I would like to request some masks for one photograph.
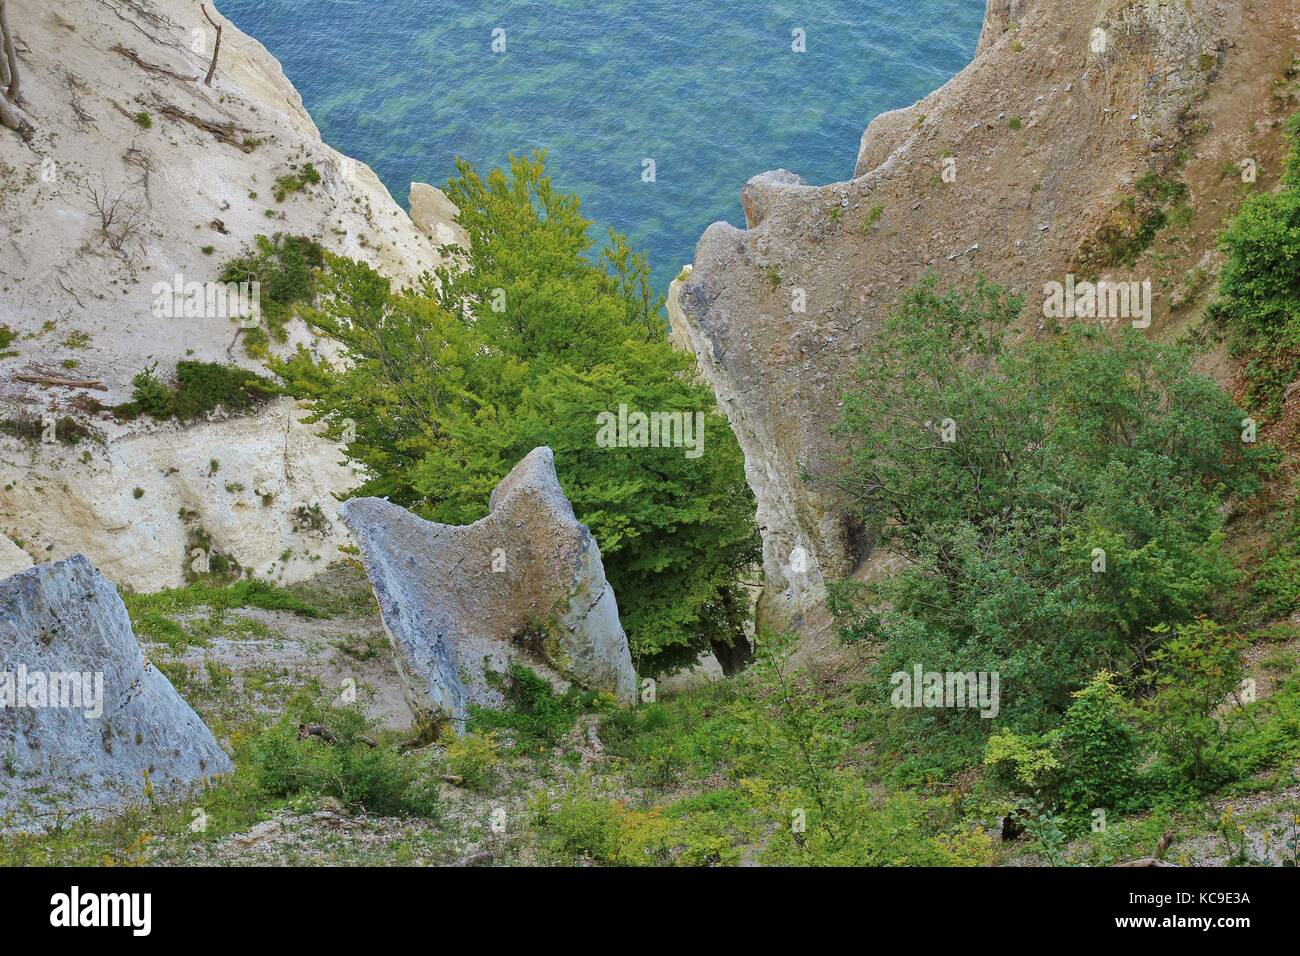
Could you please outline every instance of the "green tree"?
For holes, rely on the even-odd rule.
[[[1217,712],[1241,688],[1244,672],[1242,640],[1211,621],[1202,619],[1178,627],[1174,636],[1152,656],[1158,669],[1155,679],[1156,692],[1145,704],[1145,714],[1165,763],[1175,782],[1183,780],[1204,788],[1232,777],[1222,758],[1226,725]]]
[[[672,348],[646,260],[615,233],[597,257],[576,197],[555,191],[545,174],[543,154],[534,154],[482,178],[465,162],[447,188],[470,242],[456,251],[460,267],[442,269],[415,292],[397,292],[367,266],[331,257],[318,283],[318,306],[304,311],[308,323],[342,344],[345,362],[331,366],[303,351],[275,367],[294,393],[312,400],[316,417],[328,420],[336,437],[355,431],[347,454],[367,467],[368,480],[358,493],[384,495],[432,520],[462,524],[484,516],[492,488],[534,447],[545,444],[555,452],[557,473],[577,515],[596,535],[638,665],[650,673],[689,663],[710,646],[729,647],[740,639],[748,605],[738,579],[759,557],[753,498],[744,480],[742,454],[710,391],[695,378],[692,358]],[[703,415],[703,454],[690,458],[682,447],[599,447],[597,416],[624,405],[633,410]]]

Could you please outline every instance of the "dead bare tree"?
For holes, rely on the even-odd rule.
[[[0,0],[0,125],[15,131],[26,140],[32,136],[33,128],[21,106],[21,93],[20,74],[13,33],[8,21],[5,0]]]
[[[106,244],[115,252],[122,253],[129,242],[138,238],[147,218],[142,203],[124,188],[114,193],[102,181],[99,186],[87,185],[85,190],[101,222],[101,234]]]
[[[217,66],[222,37],[222,33],[223,25],[216,22],[208,12],[206,5],[200,5],[206,19],[215,28],[216,34],[214,49],[210,65],[204,81],[204,85],[211,86],[213,77]]]

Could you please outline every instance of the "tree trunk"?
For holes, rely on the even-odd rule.
[[[20,87],[19,68],[11,29],[7,21],[5,0],[0,0],[0,87],[0,125],[18,132],[25,139],[29,139],[33,128],[19,105]]]
[[[0,38],[3,42],[3,48],[2,53],[6,61],[7,85],[5,96],[16,107],[20,97],[20,78],[17,59],[13,41],[13,35],[7,21],[5,0],[0,0]]]
[[[205,86],[211,86],[214,74],[217,67],[218,60],[222,37],[222,32],[223,24],[218,24],[208,13],[205,5],[201,9],[208,21],[214,26],[216,33],[213,53],[209,68],[204,81]]]

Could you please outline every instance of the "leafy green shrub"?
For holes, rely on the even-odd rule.
[[[614,862],[618,856],[620,839],[619,808],[613,801],[586,793],[580,792],[564,795],[554,807],[539,806],[534,809],[534,822],[548,834],[547,845],[555,852],[571,858],[587,858],[602,862]]]
[[[1132,709],[1117,690],[1112,674],[1102,671],[1086,686],[1073,695],[1074,701],[1066,712],[1059,732],[1058,743],[1061,754],[1061,782],[1057,794],[1061,811],[1077,822],[1085,821],[1093,809],[1100,808],[1109,813],[1129,812],[1142,804],[1141,788],[1138,781],[1142,742],[1132,723]]]
[[[1174,785],[1184,782],[1204,790],[1234,777],[1223,756],[1226,723],[1217,711],[1240,689],[1244,672],[1242,640],[1205,619],[1177,627],[1175,635],[1152,655],[1156,669],[1154,695],[1144,704],[1144,711],[1165,771]]]
[[[1289,149],[1282,189],[1275,193],[1260,193],[1248,197],[1219,240],[1226,259],[1220,278],[1220,300],[1215,309],[1231,329],[1230,349],[1245,360],[1252,402],[1272,415],[1277,412],[1284,389],[1300,374],[1300,113],[1288,121],[1286,137]]]
[[[174,417],[187,422],[220,407],[225,411],[236,414],[252,410],[266,402],[278,389],[266,378],[238,367],[186,360],[177,363],[177,385],[170,389],[157,375],[154,367],[140,371],[132,379],[133,391],[131,401],[116,410],[127,417],[144,414],[160,420]]]
[[[471,705],[470,729],[509,729],[522,747],[533,751],[538,744],[555,745],[573,726],[579,715],[596,707],[602,700],[601,694],[572,687],[563,694],[558,694],[547,680],[518,662],[512,662],[505,674],[489,674],[489,681],[504,690],[508,705],[505,710],[490,710]]]
[[[428,767],[398,753],[393,746],[374,746],[365,737],[373,731],[359,706],[340,708],[326,705],[303,693],[291,700],[288,713],[276,724],[254,737],[247,745],[247,758],[258,788],[265,798],[289,798],[307,796],[328,796],[338,799],[347,807],[381,815],[410,816],[431,816],[436,809],[437,785]],[[335,737],[333,744],[312,735],[298,740],[300,724],[319,724],[328,728]]]
[[[260,358],[268,357],[270,339],[283,343],[287,339],[286,324],[296,308],[312,301],[315,292],[316,272],[324,266],[325,254],[320,244],[306,237],[277,234],[271,237],[260,235],[255,238],[253,246],[225,264],[218,279],[223,283],[260,282],[260,306],[265,328],[260,327],[244,331],[245,350],[248,354]]]
[[[850,448],[842,481],[867,534],[910,561],[900,573],[869,586],[840,585],[833,606],[843,640],[868,641],[881,648],[873,672],[882,699],[888,699],[887,676],[921,662],[928,671],[999,672],[1003,690],[1000,719],[1022,732],[1042,732],[1056,725],[1078,689],[1103,667],[1123,671],[1145,665],[1153,627],[1189,622],[1221,595],[1236,575],[1221,547],[1224,499],[1253,493],[1260,455],[1239,440],[1240,412],[1214,382],[1193,372],[1187,350],[1152,342],[1129,328],[1116,337],[1083,325],[1043,340],[1008,341],[1007,333],[1021,303],[983,282],[972,292],[938,292],[929,280],[905,297],[864,354],[857,381],[847,392],[840,432]],[[979,719],[973,710],[896,711],[890,743],[929,753],[946,738],[964,740],[970,757],[984,748]]]
[[[1283,526],[1252,575],[1242,613],[1244,620],[1252,622],[1268,622],[1288,616],[1300,607],[1300,513],[1293,512],[1284,521]]]
[[[962,828],[944,801],[906,792],[880,794],[872,791],[854,774],[837,771],[821,807],[812,794],[788,793],[783,800],[791,823],[774,831],[764,854],[764,863],[779,865],[838,866],[986,866],[992,858],[992,840],[983,830]],[[806,817],[806,830],[795,824],[794,811],[802,811]]]
[[[450,772],[461,778],[466,786],[476,790],[487,790],[495,778],[500,763],[499,748],[495,735],[490,732],[482,734],[471,732],[457,736],[446,745],[445,754]]]
[[[277,202],[283,202],[288,195],[299,191],[307,185],[312,184],[318,184],[321,180],[320,174],[311,162],[306,162],[300,170],[278,177],[275,182],[273,191]]]

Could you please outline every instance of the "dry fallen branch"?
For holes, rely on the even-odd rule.
[[[297,740],[304,740],[310,737],[316,737],[331,745],[337,743],[337,736],[325,726],[318,724],[300,724],[298,729]],[[358,736],[358,740],[373,749],[378,747],[377,743],[369,737],[363,736]]]
[[[170,118],[187,123],[210,134],[219,141],[232,146],[246,153],[252,153],[254,149],[242,140],[249,135],[231,123],[218,123],[200,118],[171,105],[161,107],[161,114]]]
[[[125,47],[119,43],[114,45],[110,50],[123,56],[130,60],[142,69],[153,74],[165,76],[184,82],[192,82],[197,80],[197,76],[185,76],[160,65],[143,60],[136,52]]]
[[[108,391],[108,387],[101,381],[95,380],[78,380],[62,378],[53,376],[33,375],[25,375],[21,374],[14,377],[16,381],[32,384],[37,384],[49,387],[83,388],[104,391]]]

